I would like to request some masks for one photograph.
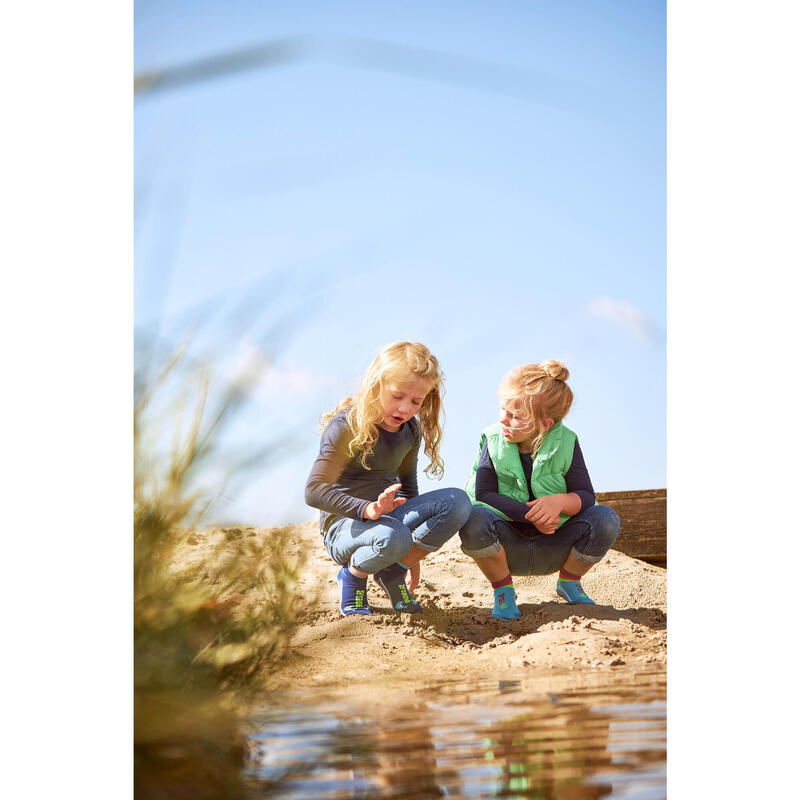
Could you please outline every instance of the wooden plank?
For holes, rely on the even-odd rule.
[[[596,493],[597,501],[614,509],[621,519],[621,529],[613,549],[631,556],[665,568],[667,560],[666,489],[654,489]]]

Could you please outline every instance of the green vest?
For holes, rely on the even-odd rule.
[[[476,500],[475,492],[478,463],[484,444],[488,443],[488,452],[497,476],[499,493],[523,503],[529,502],[529,494],[517,444],[507,442],[503,437],[501,423],[494,423],[482,431],[478,448],[471,475],[464,489],[474,504],[490,508],[504,519],[510,521],[509,517],[488,504]],[[565,474],[571,466],[576,435],[559,421],[548,430],[533,461],[530,485],[535,497],[566,492]],[[569,515],[561,513],[559,526],[569,519]]]

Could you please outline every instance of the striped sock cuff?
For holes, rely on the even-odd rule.
[[[510,572],[506,577],[502,579],[491,584],[493,589],[501,588],[507,586],[512,586],[513,584],[512,575],[511,577]]]

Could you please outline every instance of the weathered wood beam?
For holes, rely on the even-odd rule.
[[[666,567],[667,556],[666,489],[653,489],[596,493],[597,501],[614,509],[621,519],[621,529],[614,546],[615,550],[656,565]]]

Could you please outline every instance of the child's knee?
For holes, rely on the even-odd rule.
[[[392,561],[401,560],[403,556],[407,555],[413,545],[413,539],[411,531],[406,526],[398,526],[391,528],[387,528],[380,533],[374,544],[379,553]]]
[[[462,527],[469,517],[472,509],[472,503],[465,491],[457,488],[447,488],[434,491],[431,496],[435,501],[435,515],[440,523],[444,523],[454,532]]]
[[[464,490],[457,489],[453,489],[452,492],[450,515],[459,530],[466,524],[471,514],[473,507],[471,500]]]
[[[603,505],[597,505],[592,508],[592,518],[591,522],[594,537],[598,544],[602,545],[609,549],[614,545],[620,530],[620,521],[619,517],[611,507]]]

